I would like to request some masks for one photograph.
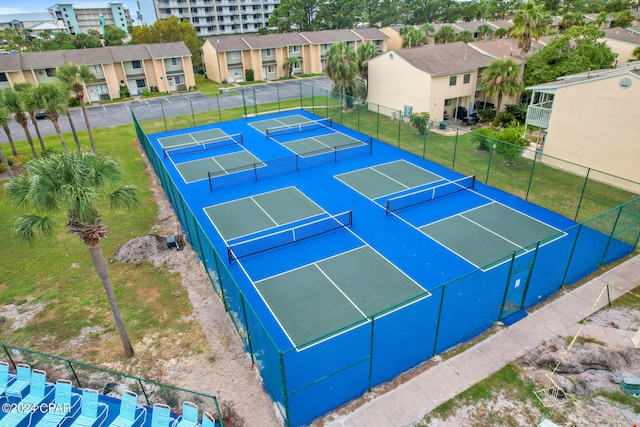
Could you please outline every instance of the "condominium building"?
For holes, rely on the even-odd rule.
[[[95,30],[101,33],[103,32],[103,25],[109,25],[120,29],[127,32],[129,27],[133,24],[128,6],[122,2],[118,1],[105,2],[58,3],[48,8],[48,11],[55,14],[58,19],[62,21],[67,28],[67,31],[72,34],[87,33],[88,30]]]
[[[260,28],[268,26],[269,17],[275,8],[280,4],[280,0],[153,0],[156,5],[157,19],[164,19],[175,16],[181,19],[188,19],[196,29],[198,35],[203,37],[244,33],[256,33]],[[143,20],[147,20],[143,15]]]
[[[28,32],[29,36],[36,37],[40,36],[40,33],[47,30],[53,33],[68,31],[62,21],[57,18],[53,13],[19,13],[17,14],[8,14],[0,15],[0,30],[10,29],[20,34],[24,34],[24,30]]]

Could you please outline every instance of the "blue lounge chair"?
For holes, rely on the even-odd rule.
[[[170,407],[167,405],[159,403],[155,403],[152,409],[152,414],[151,427],[173,427],[175,423],[175,420],[172,420],[171,417]]]
[[[31,419],[35,411],[34,409],[39,407],[43,403],[48,403],[54,389],[53,385],[47,385],[46,380],[46,372],[35,369],[31,371],[30,390],[29,394],[22,399],[16,407],[5,415],[0,421],[0,427],[18,427],[24,420],[28,419],[28,425],[31,425]]]
[[[8,362],[0,361],[0,397],[4,395],[8,388],[15,379],[9,376],[9,367]]]
[[[70,381],[61,379],[56,382],[54,404],[50,406],[48,411],[36,425],[36,427],[57,427],[63,423],[68,418],[70,418],[78,412],[80,400],[78,395],[74,395],[72,391],[72,385]]]
[[[144,424],[146,417],[146,410],[142,407],[138,408],[137,399],[137,394],[128,390],[122,393],[119,415],[111,422],[110,427],[132,427],[140,421],[140,425]]]
[[[99,395],[97,391],[90,389],[84,389],[82,394],[81,403],[81,413],[72,423],[69,427],[100,427],[108,417],[108,405],[99,402]]]
[[[18,364],[16,367],[17,377],[15,381],[7,388],[6,393],[7,397],[18,397],[22,399],[24,393],[29,385],[31,378],[31,369],[29,365],[25,364]]]
[[[191,402],[185,401],[182,406],[182,415],[179,419],[176,427],[194,427],[198,426],[198,409],[197,405]]]
[[[202,421],[202,427],[216,427],[216,423],[214,417],[210,414],[208,412],[204,412],[203,414]]]

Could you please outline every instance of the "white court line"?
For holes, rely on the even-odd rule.
[[[368,318],[368,317],[357,305],[354,301],[349,298],[341,288],[329,277],[321,267],[317,265],[317,263],[316,262],[315,266],[327,279],[356,309],[363,317],[364,318]]]
[[[251,201],[253,201],[256,206],[258,206],[258,207],[276,226],[280,225],[266,212],[266,210],[262,208],[262,207],[253,197],[250,197]]]

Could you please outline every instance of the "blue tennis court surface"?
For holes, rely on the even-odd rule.
[[[220,278],[220,294],[262,374],[265,387],[285,412],[289,425],[304,424],[382,382],[490,328],[495,322],[521,312],[557,291],[557,284],[578,279],[598,267],[591,248],[602,247],[608,261],[624,256],[634,248],[552,212],[485,185],[475,180],[302,110],[271,114],[149,136],[149,141],[172,184],[170,194],[194,247],[201,254],[204,264]]]

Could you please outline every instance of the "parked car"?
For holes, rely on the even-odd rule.
[[[35,118],[39,120],[45,119],[46,118],[46,114],[45,110],[37,110],[35,113]]]

